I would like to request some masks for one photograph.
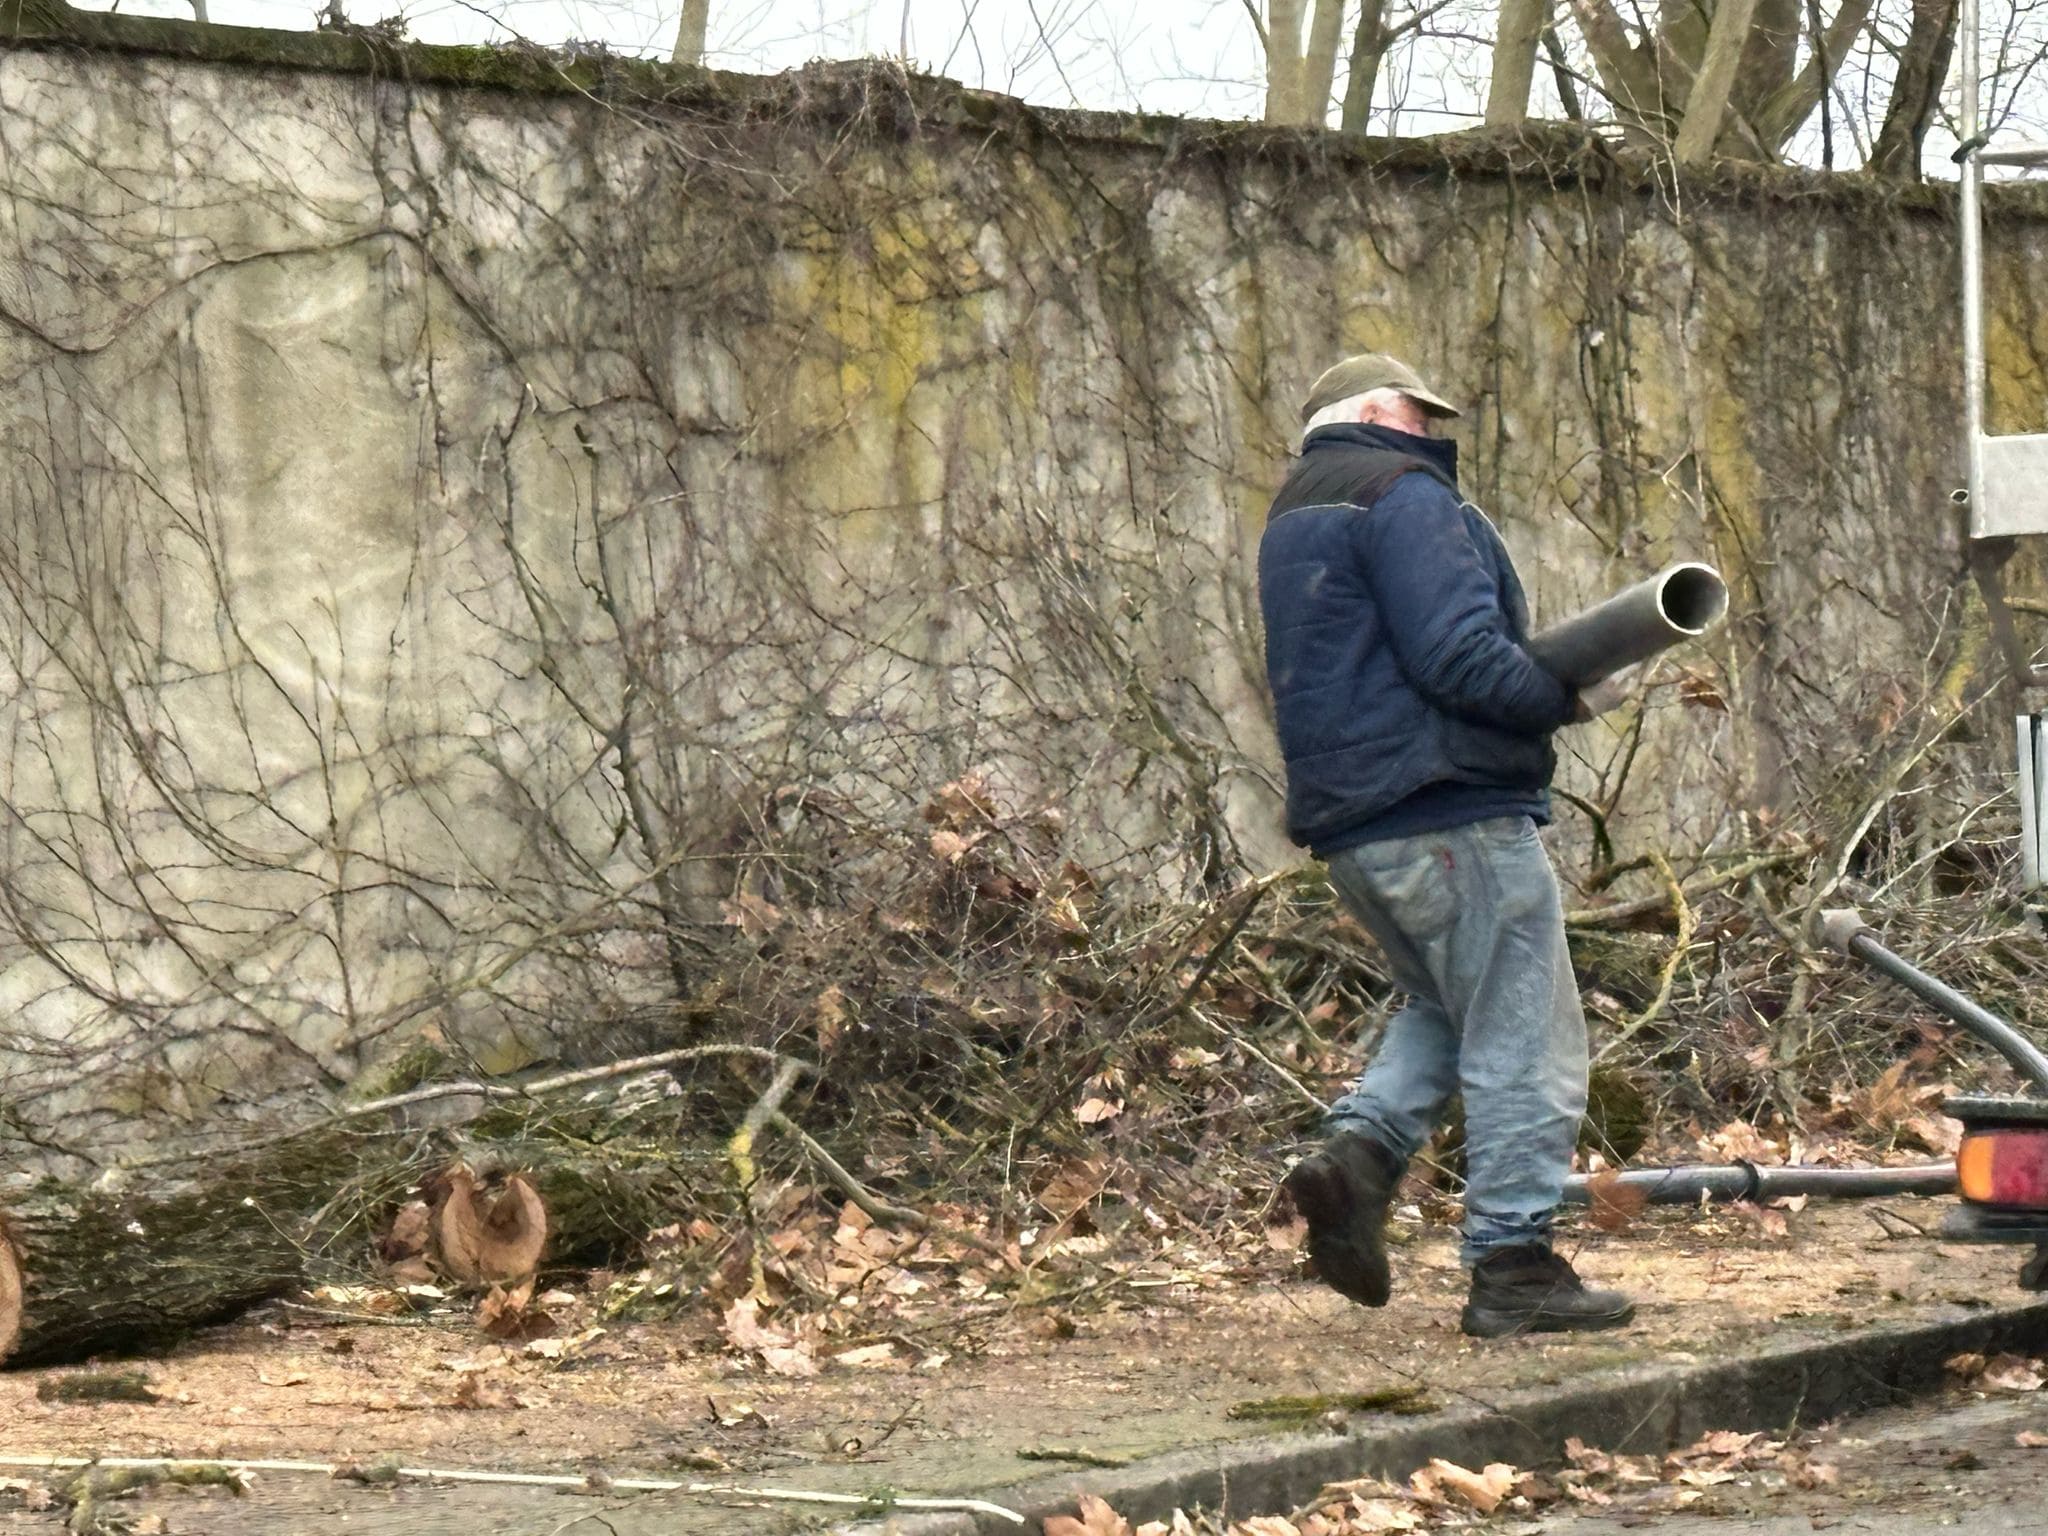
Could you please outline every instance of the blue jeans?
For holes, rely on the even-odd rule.
[[[1469,1265],[1496,1247],[1547,1240],[1587,1101],[1587,1029],[1568,955],[1557,881],[1532,820],[1512,817],[1358,846],[1329,859],[1330,878],[1348,908],[1381,944],[1408,1003],[1396,1013],[1364,1075],[1330,1110],[1328,1129],[1366,1135],[1405,1159],[1416,1152],[1435,1128],[1450,1094],[1463,1092],[1468,1170],[1463,1255]]]

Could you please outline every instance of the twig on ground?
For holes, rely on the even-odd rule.
[[[805,1073],[816,1071],[810,1064],[761,1047],[738,1044],[714,1044],[674,1049],[577,1070],[522,1084],[487,1083],[473,1080],[431,1084],[410,1091],[336,1109],[327,1116],[275,1135],[198,1150],[183,1150],[135,1160],[122,1166],[139,1169],[265,1150],[352,1121],[444,1098],[473,1097],[489,1102],[528,1099],[642,1071],[648,1071],[690,1060],[741,1057],[785,1064]]]
[[[1899,1238],[1905,1234],[1884,1225],[1888,1221],[1896,1222],[1916,1235],[1923,1238],[1929,1236],[1929,1229],[1888,1207],[1874,1206],[1868,1212],[1884,1231],[1887,1238]]]
[[[1219,1038],[1235,1046],[1261,1065],[1293,1095],[1319,1114],[1326,1112],[1328,1107],[1323,1100],[1304,1085],[1284,1066],[1269,1056],[1242,1034],[1212,1019],[1198,1015],[1199,1020]]]
[[[712,1495],[840,1506],[965,1512],[988,1515],[1019,1526],[1026,1524],[1025,1516],[1001,1505],[972,1498],[928,1498],[901,1497],[890,1494],[864,1495],[713,1484],[688,1484],[685,1491],[700,1495]]]
[[[808,1069],[804,1062],[782,1057],[781,1064],[768,1086],[752,1105],[728,1141],[726,1151],[737,1182],[743,1193],[751,1193],[758,1177],[758,1171],[752,1157],[753,1145],[760,1130],[780,1113],[781,1107],[801,1074]]]
[[[1707,893],[1741,883],[1753,874],[1795,863],[1809,857],[1810,849],[1785,849],[1757,856],[1725,869],[1706,871],[1676,886],[1675,890],[1687,900],[1694,900]],[[1565,920],[1568,927],[1597,928],[1623,925],[1636,919],[1670,909],[1675,889],[1668,888],[1654,895],[1615,905],[1567,911]]]
[[[1009,1254],[1001,1244],[964,1228],[934,1221],[926,1214],[882,1200],[787,1115],[779,1110],[770,1114],[768,1122],[797,1141],[848,1198],[872,1220],[962,1242],[1007,1263]]]
[[[1669,897],[1677,914],[1677,930],[1670,953],[1662,969],[1658,991],[1641,1013],[1621,1026],[1600,1048],[1593,1058],[1596,1063],[1657,1019],[1664,1012],[1672,996],[1677,973],[1698,928],[1698,912],[1687,900],[1684,890],[1667,858],[1660,852],[1648,855],[1666,885]]]

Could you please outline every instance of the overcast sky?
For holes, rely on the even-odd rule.
[[[1046,104],[1149,110],[1185,115],[1240,117],[1257,114],[1262,93],[1260,49],[1242,0],[1194,0],[1171,4],[1133,0],[858,0],[712,0],[709,63],[770,73],[818,59],[899,55],[937,73]],[[342,0],[352,20],[367,22],[403,13],[412,35],[423,40],[475,42],[521,35],[549,45],[577,37],[665,57],[672,49],[680,0]],[[209,0],[209,18],[222,23],[295,29],[312,27],[318,0]],[[181,0],[120,0],[122,12],[189,17],[192,10]],[[95,9],[111,8],[102,0],[84,0]]]
[[[903,57],[919,68],[1042,104],[1234,119],[1258,116],[1263,95],[1261,46],[1242,0],[711,0],[710,63],[743,71],[776,72],[822,58]],[[664,58],[670,53],[681,0],[341,0],[352,20],[367,23],[400,13],[414,38],[442,42],[504,41],[519,36],[551,47],[576,38]],[[1392,0],[1389,13],[1398,17],[1425,5],[1429,24],[1390,56],[1379,81],[1374,131],[1417,135],[1474,125],[1490,63],[1491,0]],[[1890,75],[1890,52],[1911,5],[1893,0],[1877,8],[1884,39],[1867,36],[1843,72],[1831,107],[1837,167],[1860,164],[1858,141],[1881,121]],[[1986,0],[1986,66],[1995,71],[2002,59],[2031,69],[2048,49],[2048,0]],[[310,29],[320,0],[210,0],[210,19],[224,24]],[[1945,157],[1954,140],[1938,125],[1929,135],[1927,165],[1930,175],[1954,175]],[[188,0],[119,0],[118,10],[189,17]],[[1794,159],[1820,164],[1821,125],[1818,114],[1790,149]],[[1538,69],[1533,110],[1540,115],[1561,116],[1550,70]],[[1822,0],[1821,13],[1831,18],[1844,0]],[[2040,90],[2029,85],[2020,100],[2031,109]],[[2019,116],[2038,123],[2048,112],[2029,110]],[[109,0],[81,0],[104,10]]]

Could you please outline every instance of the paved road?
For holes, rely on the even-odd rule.
[[[1834,1462],[1841,1474],[1837,1487],[1815,1491],[1734,1486],[1712,1489],[1701,1503],[1682,1513],[1657,1508],[1653,1500],[1635,1500],[1596,1513],[1556,1514],[1518,1529],[1566,1536],[1618,1536],[1652,1530],[1658,1536],[1805,1536],[1817,1530],[1897,1536],[1931,1536],[1935,1533],[2048,1533],[2048,1448],[2021,1448],[2014,1437],[2025,1429],[2048,1434],[2048,1393],[1950,1403],[1932,1403],[1872,1415],[1840,1426],[1817,1459]]]
[[[1854,1420],[1826,1433],[1814,1457],[1839,1469],[1838,1485],[1813,1492],[1769,1485],[1776,1479],[1713,1487],[1687,1511],[1669,1508],[1669,1487],[1630,1497],[1597,1512],[1569,1506],[1535,1520],[1504,1520],[1480,1529],[1511,1536],[1795,1536],[1825,1531],[1883,1536],[1934,1536],[1937,1532],[2048,1534],[2048,1449],[2019,1448],[2014,1437],[2026,1429],[2048,1434],[2048,1392],[2018,1397],[1937,1400]],[[818,1528],[817,1514],[789,1509],[712,1513],[657,1496],[633,1500],[600,1500],[488,1487],[364,1489],[316,1478],[275,1477],[247,1501],[232,1501],[209,1489],[147,1495],[120,1507],[130,1519],[156,1513],[177,1536],[329,1536],[356,1531],[428,1536],[670,1536],[678,1530],[781,1533]],[[62,1513],[28,1514],[0,1495],[0,1532],[54,1536],[63,1529]]]

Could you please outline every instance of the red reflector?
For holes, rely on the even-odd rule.
[[[2006,1128],[1973,1133],[1965,1136],[1957,1158],[1960,1190],[1964,1198],[1976,1204],[2017,1209],[2048,1209],[2048,1129]]]

